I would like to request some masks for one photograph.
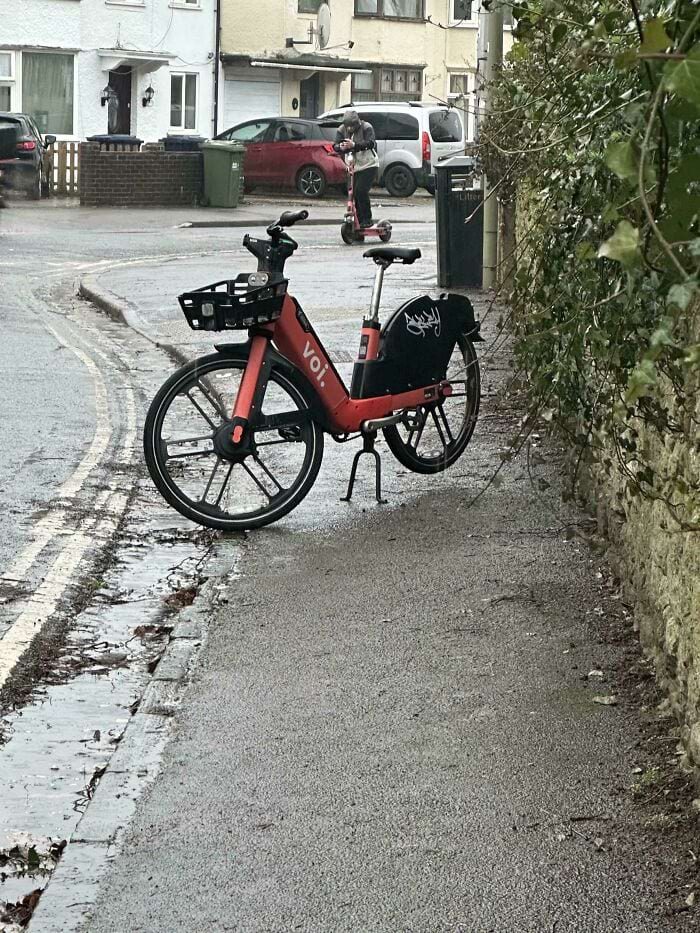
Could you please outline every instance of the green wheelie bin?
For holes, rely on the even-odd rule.
[[[203,154],[204,166],[204,195],[203,202],[204,206],[231,208],[237,207],[240,201],[243,184],[243,159],[245,148],[243,143],[220,140],[206,141],[200,145]]]

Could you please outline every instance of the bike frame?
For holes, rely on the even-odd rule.
[[[315,390],[323,408],[332,433],[353,433],[361,430],[364,422],[385,417],[404,409],[412,409],[450,394],[448,385],[433,384],[396,395],[385,395],[361,399],[352,398],[319,339],[295,299],[287,295],[284,301],[281,317],[273,323],[258,328],[251,334],[250,353],[234,407],[234,443],[238,443],[242,437],[244,423],[249,422],[255,394],[260,383],[269,346],[274,343],[282,355],[301,371]],[[379,322],[366,321],[361,332],[360,359],[367,360],[376,359],[379,345]]]

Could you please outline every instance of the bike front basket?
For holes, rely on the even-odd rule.
[[[235,279],[221,281],[180,295],[178,300],[191,329],[217,331],[232,329],[246,329],[257,324],[269,323],[280,317],[288,283],[283,279],[272,284],[259,287],[249,285],[250,273],[241,273]]]

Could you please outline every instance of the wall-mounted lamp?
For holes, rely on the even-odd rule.
[[[151,106],[155,93],[153,87],[149,85],[145,91],[142,99],[142,103],[143,107]]]
[[[107,85],[103,90],[101,96],[101,106],[104,107],[109,102],[112,92],[111,86]]]

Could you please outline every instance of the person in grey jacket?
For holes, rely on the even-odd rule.
[[[378,173],[378,159],[375,133],[371,124],[361,120],[357,112],[351,109],[344,112],[343,121],[336,134],[336,149],[342,153],[353,152],[355,157],[354,196],[360,227],[366,228],[373,226],[371,203],[369,193],[371,187],[376,181]]]

